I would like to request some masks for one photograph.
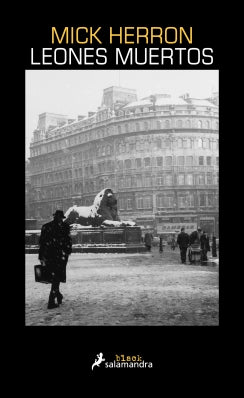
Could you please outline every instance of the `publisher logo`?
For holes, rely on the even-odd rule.
[[[115,354],[115,356],[111,358],[107,361],[103,357],[103,353],[99,353],[101,354],[97,354],[97,359],[95,359],[95,361],[92,365],[92,371],[95,366],[100,367],[100,363],[101,365],[104,361],[104,367],[105,369],[118,368],[153,368],[153,363],[149,361],[143,360],[145,359],[141,355],[137,354],[131,355],[119,354]]]
[[[92,365],[92,371],[94,367],[95,366],[101,367],[100,366],[100,365],[104,360],[105,362],[105,358],[103,358],[103,353],[99,353],[98,355],[97,353],[97,359],[95,359],[95,361]]]

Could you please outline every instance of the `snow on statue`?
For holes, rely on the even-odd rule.
[[[108,226],[135,225],[135,222],[121,222],[118,216],[117,207],[117,200],[112,190],[107,187],[97,194],[94,200],[93,205],[89,206],[78,206],[76,205],[69,208],[65,214],[66,219],[69,224],[77,225],[90,226],[96,227],[102,224]]]

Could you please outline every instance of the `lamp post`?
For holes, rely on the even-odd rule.
[[[66,143],[66,145],[62,150],[63,153],[65,154],[69,153],[69,154],[71,153],[71,191],[72,205],[74,205],[73,201],[74,189],[74,174],[73,176],[74,170],[74,155],[71,151],[67,146],[68,144],[66,139],[65,145]]]

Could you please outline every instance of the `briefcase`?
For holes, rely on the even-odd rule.
[[[48,284],[53,282],[53,274],[49,271],[47,267],[40,264],[34,266],[35,281],[37,282],[44,283]]]

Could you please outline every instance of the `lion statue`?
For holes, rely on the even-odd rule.
[[[85,226],[94,226],[92,227],[100,226],[103,222],[107,220],[115,221],[120,221],[118,216],[117,205],[117,200],[113,192],[110,188],[106,188],[99,192],[96,196],[92,205],[90,206],[79,206],[75,205],[71,207],[67,210],[65,214],[66,220],[69,224],[79,224]]]

